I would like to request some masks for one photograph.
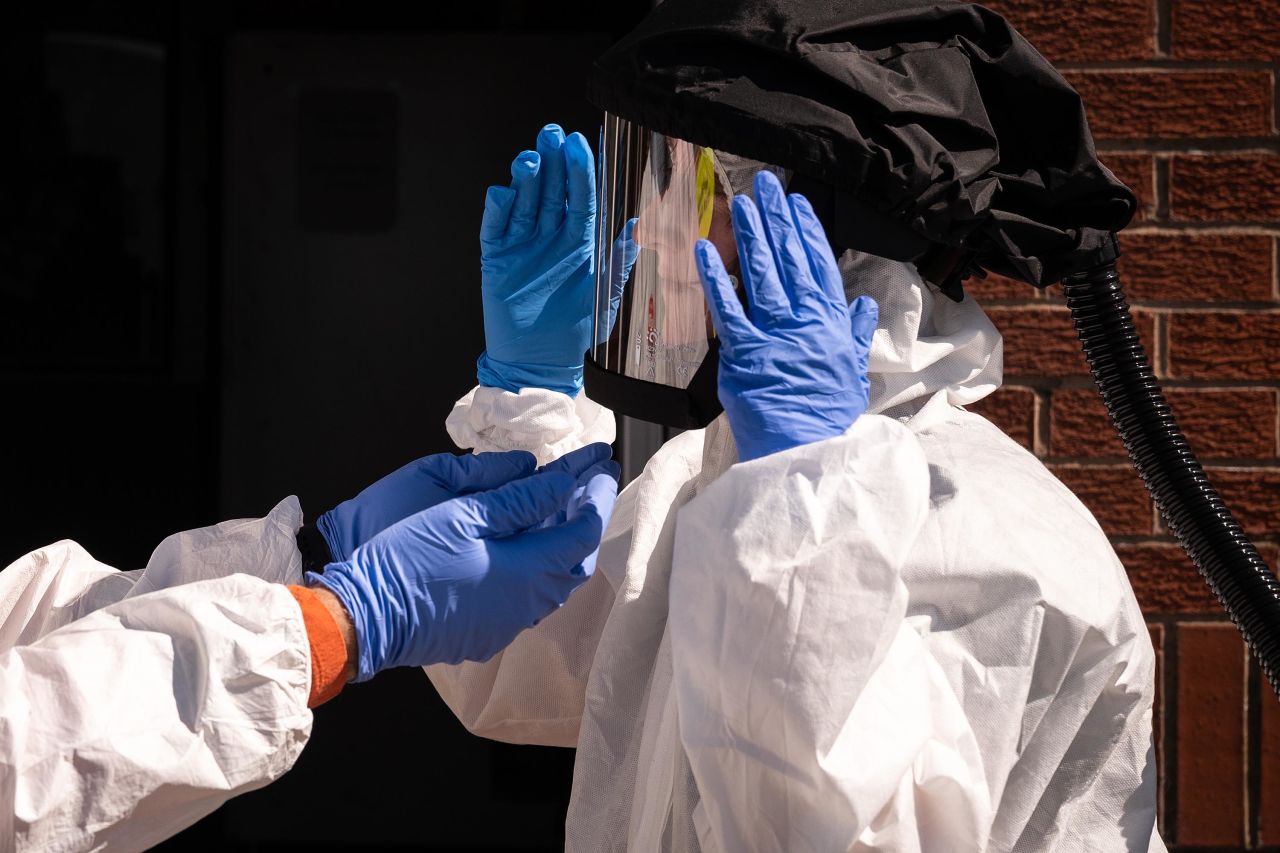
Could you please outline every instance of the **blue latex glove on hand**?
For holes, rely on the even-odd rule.
[[[867,357],[879,314],[875,302],[864,295],[848,306],[839,269],[823,230],[808,201],[801,195],[786,196],[775,174],[762,170],[755,179],[755,204],[745,195],[733,198],[732,217],[742,274],[750,308],[749,320],[714,245],[704,239],[695,246],[695,256],[714,324],[721,340],[718,391],[743,461],[840,435],[865,411],[868,403]]]
[[[534,472],[537,458],[525,451],[510,452],[455,455],[445,453],[432,455],[418,459],[384,477],[358,494],[320,516],[315,525],[328,545],[334,561],[347,561],[355,549],[386,528],[411,515],[459,496],[489,490]]]
[[[566,138],[561,128],[553,124],[542,128],[534,151],[524,151],[513,161],[511,187],[489,187],[480,231],[483,310],[487,348],[477,362],[479,384],[515,392],[527,387],[544,388],[575,396],[582,387],[583,355],[590,345],[594,297],[592,261],[596,211],[594,160],[586,139],[577,132]]]
[[[638,219],[632,218],[625,223],[622,230],[614,241],[612,254],[609,261],[610,299],[606,322],[600,330],[595,343],[599,345],[607,341],[615,324],[622,294],[629,279],[640,249],[633,237],[634,228]]]
[[[487,492],[453,499],[401,520],[356,549],[348,561],[330,564],[323,575],[308,573],[307,584],[324,586],[339,598],[351,619],[357,639],[357,681],[367,680],[385,668],[488,660],[523,631],[559,608],[594,570],[594,557],[617,495],[617,464],[608,459],[609,446],[596,444],[574,452],[541,471]]]

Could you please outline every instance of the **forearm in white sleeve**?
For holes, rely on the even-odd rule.
[[[426,667],[426,672],[442,698],[470,733],[509,743],[572,747],[577,744],[586,686],[597,644],[615,594],[607,580],[598,572],[559,609],[532,628],[524,631],[508,646],[488,661]]]
[[[269,783],[292,766],[310,735],[312,716],[307,706],[311,675],[307,634],[298,605],[286,587],[241,574],[152,592],[112,604],[25,645],[10,647],[0,655],[0,850],[143,850],[188,826],[233,796]]]
[[[705,849],[796,851],[980,848],[988,823],[989,802],[975,742],[951,692],[915,627],[904,620],[909,595],[899,573],[930,508],[930,473],[914,434],[892,419],[871,415],[860,418],[843,436],[736,465],[680,511],[671,583],[670,625],[680,734],[702,800],[694,818]],[[931,848],[922,832],[938,832],[939,847]],[[915,808],[941,810],[915,822]]]
[[[446,420],[446,428],[458,447],[478,452],[524,450],[535,454],[539,465],[545,464],[574,449],[595,442],[612,443],[615,438],[615,422],[612,412],[588,399],[584,390],[573,398],[562,393],[538,388],[526,388],[517,393],[479,385],[457,402]]]
[[[295,535],[302,523],[302,511],[295,496],[280,501],[265,517],[233,520],[173,534],[158,544],[144,569],[123,572],[96,560],[74,541],[64,540],[26,554],[0,572],[0,653],[13,646],[30,644],[45,634],[110,604],[160,589],[242,573],[280,584],[301,583],[302,571]]]
[[[486,662],[431,666],[425,669],[439,694],[467,729],[476,735],[514,743],[573,746],[577,741],[586,683],[599,638],[615,594],[600,572],[573,595],[563,607],[535,627],[523,632],[505,649]],[[527,388],[517,393],[479,385],[456,403],[445,424],[457,446],[477,452],[523,450],[533,453],[541,466],[574,449],[595,442],[613,443],[616,426],[612,412],[589,400],[583,391],[574,398],[547,389]]]

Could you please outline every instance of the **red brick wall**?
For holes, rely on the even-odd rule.
[[[1121,272],[1141,334],[1181,424],[1219,489],[1274,568],[1280,548],[1280,467],[1277,414],[1280,368],[1280,292],[1277,288],[1277,238],[1280,234],[1280,139],[1277,135],[1276,71],[1280,68],[1280,0],[989,0],[1081,91],[1102,159],[1140,197],[1140,214],[1122,236]],[[1006,387],[978,408],[1036,454],[1085,500],[1114,541],[1148,619],[1160,659],[1156,729],[1160,767],[1162,832],[1172,850],[1280,849],[1280,704],[1259,677],[1235,631],[1167,531],[1124,455],[1090,381],[1057,287],[1043,294],[1015,282],[996,280],[969,284],[1006,338]]]

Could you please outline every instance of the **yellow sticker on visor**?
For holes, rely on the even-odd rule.
[[[696,175],[696,199],[699,223],[699,234],[701,239],[706,239],[709,234],[713,213],[715,185],[715,163],[712,149],[708,147],[703,147],[699,156]]]

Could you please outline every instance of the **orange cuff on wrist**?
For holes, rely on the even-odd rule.
[[[347,649],[338,624],[313,590],[306,587],[289,585],[288,589],[300,606],[310,645],[312,679],[308,707],[314,708],[337,695],[345,684],[343,677],[348,662]]]

